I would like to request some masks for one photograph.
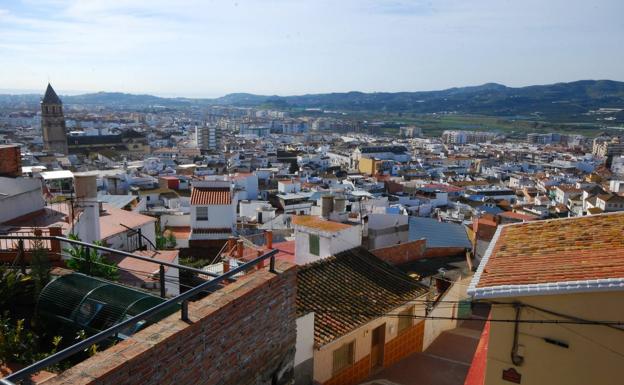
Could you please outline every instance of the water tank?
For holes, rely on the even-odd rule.
[[[326,219],[329,218],[330,214],[333,210],[333,196],[329,195],[325,195],[321,197],[321,216]]]

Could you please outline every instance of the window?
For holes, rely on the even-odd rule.
[[[400,333],[410,328],[413,324],[413,322],[414,306],[410,306],[404,310],[399,313],[398,330],[399,334]]]
[[[354,340],[352,342],[345,344],[339,348],[333,351],[333,360],[332,373],[335,374],[350,366],[354,364]]]
[[[196,207],[196,220],[201,221],[207,221],[208,219],[208,207],[203,206],[200,206]]]
[[[319,253],[320,247],[320,242],[319,235],[315,234],[309,234],[309,253],[317,256],[321,253]]]

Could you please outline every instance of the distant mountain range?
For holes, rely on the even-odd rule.
[[[301,95],[297,96],[257,95],[245,93],[236,93],[213,99],[165,98],[148,95],[103,92],[70,96],[62,96],[64,103],[69,104],[134,108],[202,106],[215,105],[227,105],[245,107],[265,106],[283,109],[295,109],[314,108],[352,112],[434,113],[447,112],[501,116],[526,116],[531,114],[548,118],[579,116],[590,110],[601,108],[624,108],[624,82],[605,80],[583,80],[572,82],[514,88],[494,83],[490,83],[478,86],[453,88],[437,91],[411,92],[382,92],[370,93],[356,92]],[[37,104],[41,95],[0,95],[0,105],[11,103]]]

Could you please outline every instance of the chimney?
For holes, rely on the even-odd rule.
[[[229,256],[233,252],[236,244],[236,239],[234,236],[230,236],[227,241],[226,252]]]
[[[333,196],[329,195],[325,195],[321,197],[321,216],[325,219],[329,219],[330,214],[333,210]]]
[[[96,176],[87,174],[74,174],[74,185],[76,196],[76,209],[82,209],[82,214],[79,218],[76,228],[77,234],[82,241],[89,243],[100,239],[100,206],[97,200],[97,189]]]
[[[0,145],[0,176],[10,177],[14,178],[22,175],[21,168],[21,153],[19,145]]]
[[[240,240],[240,238],[237,242],[237,258],[238,260],[242,260],[243,256],[244,246],[243,240]]]
[[[266,246],[269,250],[273,249],[273,237],[272,230],[266,230],[265,233]]]

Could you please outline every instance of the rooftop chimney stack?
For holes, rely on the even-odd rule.
[[[83,174],[74,174],[74,186],[76,195],[75,208],[82,210],[82,215],[80,216],[76,230],[77,235],[82,241],[90,243],[100,239],[100,223],[99,219],[100,213],[100,207],[97,201],[97,184],[95,175]]]
[[[325,195],[321,197],[321,216],[325,219],[329,219],[330,215],[333,210],[333,196],[329,195]]]

